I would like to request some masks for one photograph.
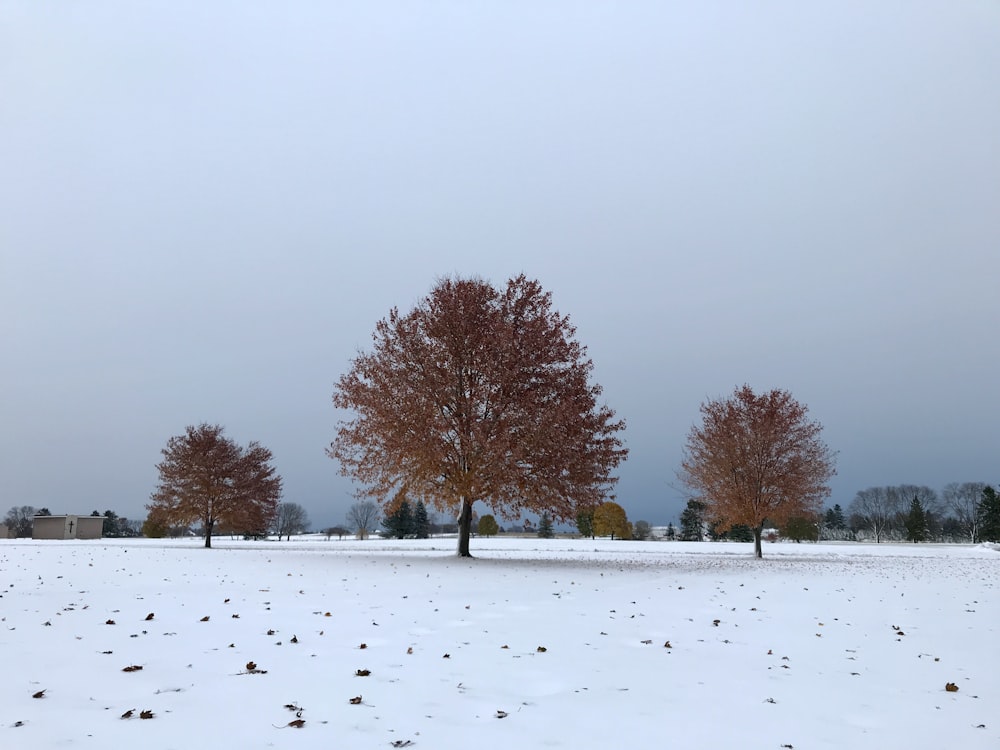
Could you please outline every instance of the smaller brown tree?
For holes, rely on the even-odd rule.
[[[687,438],[685,455],[679,474],[681,480],[695,492],[696,499],[704,503],[708,517],[722,533],[739,523],[753,530],[756,557],[762,557],[761,539],[765,521],[782,527],[795,516],[814,518],[822,511],[822,499],[831,494],[827,482],[834,474],[834,455],[821,439],[821,424],[809,419],[806,407],[794,400],[788,392],[775,389],[759,396],[747,385],[736,389],[731,398],[708,401],[701,406],[702,424],[693,426]]]
[[[244,448],[225,436],[222,426],[204,424],[187,427],[184,435],[171,437],[162,453],[164,457],[158,466],[159,483],[147,507],[150,527],[166,527],[201,523],[205,536],[205,548],[211,547],[212,533],[220,524],[243,533],[264,534],[273,521],[281,494],[282,480],[271,465],[272,453],[254,441]]]
[[[616,537],[621,538],[630,537],[630,526],[625,509],[615,502],[606,501],[595,508],[593,512],[592,530],[595,536],[610,536],[612,540]]]

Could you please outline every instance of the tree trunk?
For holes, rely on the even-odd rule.
[[[463,557],[471,557],[469,547],[471,534],[472,512],[472,508],[473,504],[466,498],[462,498],[462,503],[458,521],[458,556]]]
[[[205,541],[204,548],[211,548],[211,544],[212,530],[214,525],[213,521],[205,524]]]
[[[754,528],[754,552],[756,558],[762,558],[762,537],[763,525]]]

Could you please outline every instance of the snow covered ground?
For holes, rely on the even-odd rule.
[[[766,545],[764,561],[753,560],[750,545],[493,538],[473,540],[474,561],[454,558],[452,540],[237,542],[217,540],[215,550],[200,549],[198,540],[142,540],[86,542],[0,541],[0,748],[369,748],[412,747],[425,750],[571,748],[998,748],[1000,740],[1000,549],[919,545]]]

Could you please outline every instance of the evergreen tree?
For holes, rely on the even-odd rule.
[[[979,511],[981,527],[980,537],[982,541],[1000,542],[1000,494],[991,486],[987,485],[983,491],[982,499],[979,506]]]
[[[499,533],[499,527],[494,516],[490,514],[487,514],[480,519],[478,525],[478,533],[482,536],[491,537]]]
[[[418,500],[413,515],[413,530],[415,538],[420,539],[425,539],[429,538],[430,528],[430,521],[426,507],[422,501]]]
[[[744,524],[735,524],[725,536],[728,540],[736,542],[754,542],[754,537],[752,529]]]
[[[928,522],[927,515],[919,498],[915,495],[911,502],[910,509],[904,521],[904,525],[906,532],[906,540],[913,542],[922,542],[927,540],[927,532]]]
[[[800,516],[796,516],[789,519],[782,530],[782,535],[798,543],[804,540],[809,541],[817,541],[819,536],[819,530],[814,520]]]
[[[552,520],[551,516],[546,512],[544,512],[539,519],[539,524],[537,532],[538,537],[548,539],[553,538],[554,534]]]
[[[390,538],[403,539],[414,534],[414,525],[413,516],[408,501],[403,499],[399,504],[396,510],[386,516],[382,524]]]
[[[665,538],[669,541],[675,541],[677,536],[676,530],[671,521],[668,525]]]
[[[703,541],[703,529],[705,509],[705,505],[698,500],[690,499],[680,517],[680,534],[679,539],[682,541]]]
[[[581,536],[586,537],[594,538],[593,524],[594,510],[590,508],[578,512],[576,519],[576,524]]]

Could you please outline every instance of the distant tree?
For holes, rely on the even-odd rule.
[[[380,513],[378,504],[370,500],[364,500],[352,504],[347,514],[348,527],[354,532],[358,539],[367,539],[369,535],[378,525]]]
[[[324,532],[328,540],[330,540],[332,536],[337,536],[338,540],[342,540],[344,536],[348,535],[351,532],[346,528],[342,526],[333,526],[325,529]]]
[[[52,514],[50,510],[46,507],[38,509],[35,513],[36,516],[51,516]]]
[[[823,538],[834,539],[844,539],[850,536],[846,517],[842,508],[839,504],[835,504],[832,508],[827,509],[824,514],[821,529]]]
[[[871,534],[877,543],[882,542],[896,526],[902,510],[899,494],[886,487],[872,487],[858,492],[849,507],[855,530],[863,529]]]
[[[404,498],[399,500],[394,510],[386,514],[382,522],[382,526],[386,531],[388,537],[391,538],[403,539],[414,535],[414,521],[409,502]]]
[[[681,514],[680,519],[680,541],[703,541],[704,537],[705,517],[705,513],[706,507],[704,503],[694,499],[688,499],[685,509]]]
[[[781,530],[781,535],[797,543],[804,541],[818,541],[819,537],[819,527],[817,523],[814,519],[801,516],[796,516],[788,519]]]
[[[927,515],[919,498],[915,496],[912,500],[904,522],[907,541],[915,542],[923,542],[927,540]]]
[[[119,522],[119,518],[115,512],[111,510],[106,510],[103,515],[102,533],[103,537],[110,538],[118,538],[123,536]],[[96,510],[91,514],[100,518],[101,515]]]
[[[585,508],[578,511],[576,518],[576,525],[582,537],[587,537],[594,538],[593,524],[594,512],[594,508]]]
[[[795,516],[815,516],[820,512],[823,498],[830,494],[828,481],[834,474],[834,455],[821,439],[822,425],[809,419],[806,407],[794,400],[787,391],[773,390],[758,396],[748,385],[735,390],[732,397],[705,402],[701,408],[702,424],[694,426],[688,434],[680,477],[706,505],[709,518],[727,528],[740,523],[748,525],[754,532],[755,556],[762,557],[761,539],[765,522],[780,524]]]
[[[983,490],[982,498],[979,508],[981,520],[980,533],[982,541],[993,542],[1000,542],[1000,494],[991,486],[987,485]]]
[[[543,512],[540,518],[537,532],[538,538],[550,539],[554,537],[553,522],[551,517],[547,512]]]
[[[675,541],[677,537],[677,533],[675,528],[670,521],[666,530],[665,538],[669,541]]]
[[[300,504],[292,502],[280,502],[278,506],[273,528],[279,542],[284,534],[287,541],[292,534],[300,534],[306,532],[310,525],[307,512]]]
[[[34,507],[27,505],[11,507],[4,518],[4,523],[7,527],[9,534],[13,537],[19,538],[32,536],[33,521],[36,511]]]
[[[370,497],[391,497],[401,490],[459,518],[458,555],[469,556],[473,504],[480,500],[508,518],[524,512],[547,512],[556,520],[573,519],[580,504],[597,504],[618,479],[611,473],[628,454],[617,434],[625,427],[610,408],[599,405],[601,387],[589,382],[594,368],[568,319],[552,309],[551,295],[522,274],[499,290],[481,279],[444,279],[406,316],[394,309],[375,327],[373,352],[359,355],[334,387],[334,406],[356,413],[352,420],[342,421],[328,453],[340,462],[342,473],[358,482]]]
[[[626,512],[623,507],[613,501],[605,501],[594,510],[593,531],[596,536],[609,536],[613,539],[617,536],[621,538],[628,533],[628,521]]]
[[[633,538],[638,541],[645,541],[649,539],[651,535],[651,525],[646,520],[639,520],[635,522],[633,530]]]
[[[427,509],[425,505],[422,501],[418,500],[415,506],[414,513],[414,536],[418,539],[425,539],[429,538],[430,532],[430,521]]]
[[[730,541],[746,543],[753,542],[754,538],[753,530],[748,526],[744,524],[734,524],[725,535],[725,538]]]
[[[492,537],[499,533],[499,526],[494,516],[487,514],[482,517],[479,522],[479,534],[486,537]]]
[[[203,424],[196,427],[188,426],[184,435],[171,437],[162,452],[163,459],[158,465],[159,483],[146,507],[153,522],[166,526],[188,525],[200,521],[205,537],[205,548],[211,547],[211,536],[218,523],[250,532],[263,533],[271,526],[281,496],[282,480],[271,464],[272,453],[255,441],[244,448],[225,436],[222,426]]]
[[[984,491],[987,486],[984,482],[967,482],[963,483],[950,483],[943,488],[943,501],[945,505],[952,513],[958,524],[959,530],[967,537],[968,541],[975,543],[979,541],[982,518],[980,511],[980,506]]]

